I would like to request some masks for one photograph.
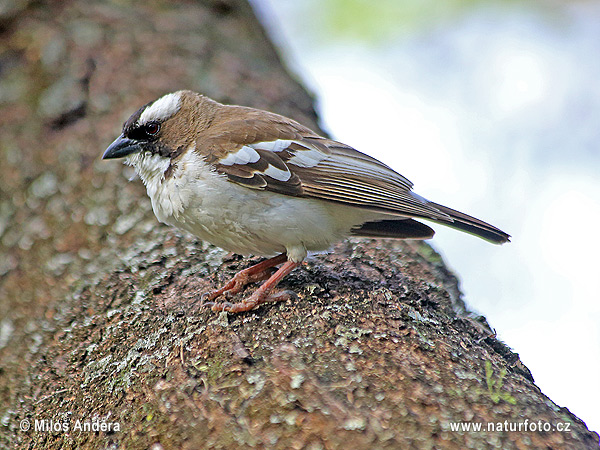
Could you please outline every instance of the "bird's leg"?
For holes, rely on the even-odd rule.
[[[267,279],[272,274],[271,270],[273,267],[286,261],[287,257],[285,253],[279,255],[261,262],[248,268],[239,271],[230,281],[220,288],[204,293],[201,299],[211,301],[225,293],[234,295],[240,292],[246,284]]]
[[[273,301],[279,301],[288,299],[289,295],[284,292],[272,295],[270,295],[273,288],[288,274],[301,263],[288,260],[266,281],[248,298],[238,303],[212,303],[212,311],[225,311],[235,313],[248,311],[263,303]]]

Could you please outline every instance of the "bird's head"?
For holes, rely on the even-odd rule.
[[[125,121],[121,134],[104,152],[102,159],[126,158],[124,162],[133,166],[144,180],[144,175],[151,176],[155,173],[162,175],[168,168],[173,160],[194,146],[199,133],[208,126],[214,114],[214,107],[216,103],[206,97],[191,91],[178,91],[163,96],[156,100],[141,107]]]

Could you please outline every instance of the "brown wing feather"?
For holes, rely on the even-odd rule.
[[[202,141],[198,143],[199,150],[218,171],[225,174],[232,181],[254,189],[263,189],[288,195],[312,197],[409,217],[417,215],[433,219],[449,219],[447,216],[411,194],[412,183],[381,162],[344,144],[319,136],[309,129],[287,118],[274,114],[241,107],[225,108],[228,117],[218,121],[219,125],[212,127],[204,133]],[[219,164],[219,160],[246,145],[252,145],[277,140],[293,141],[286,150],[275,152],[257,149],[261,157],[257,163],[225,165]],[[269,164],[276,168],[290,170],[291,178],[285,181],[278,180],[262,173]],[[313,166],[304,167],[294,163],[294,157],[301,152],[312,152],[319,161]]]

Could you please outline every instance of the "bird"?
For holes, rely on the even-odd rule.
[[[266,302],[290,299],[289,293],[275,290],[278,283],[304,260],[309,252],[327,251],[334,243],[350,236],[371,238],[426,239],[433,237],[434,230],[419,220],[445,225],[497,244],[509,242],[510,235],[486,222],[424,198],[412,191],[413,183],[387,165],[343,143],[324,137],[296,121],[275,113],[243,106],[223,104],[188,89],[165,94],[141,107],[124,122],[121,133],[104,152],[102,159],[124,158],[125,164],[132,166],[146,188],[156,218],[161,222],[184,230],[229,252],[268,258],[235,274],[226,284],[202,295],[203,304],[215,311],[234,313],[249,311]],[[242,291],[247,284],[265,281],[247,297],[235,302],[229,301]],[[225,301],[216,301],[223,295]]]

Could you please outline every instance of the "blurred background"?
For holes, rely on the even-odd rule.
[[[253,0],[254,6],[291,68],[315,94],[323,128],[335,138],[382,160],[415,183],[415,193],[488,221],[513,235],[512,243],[499,247],[439,226],[431,243],[460,278],[466,302],[472,310],[485,315],[499,337],[519,354],[543,392],[559,405],[568,408],[595,431],[600,431],[600,244],[597,230],[600,220],[600,1],[392,0]]]

